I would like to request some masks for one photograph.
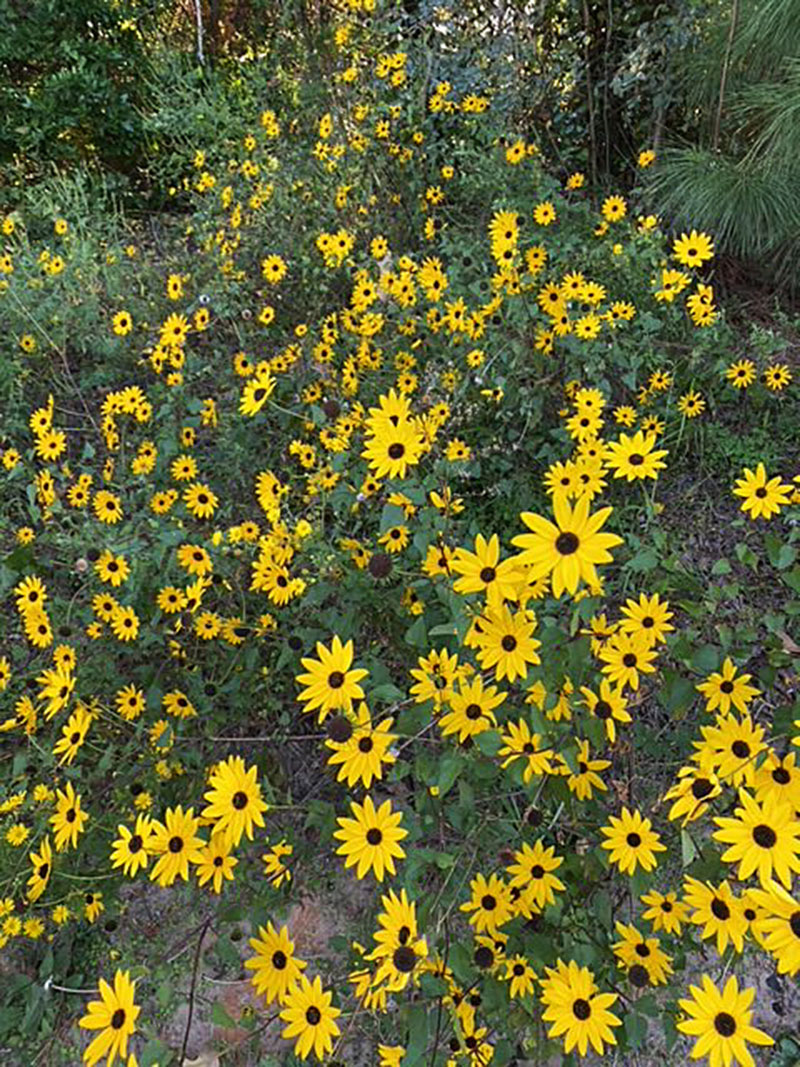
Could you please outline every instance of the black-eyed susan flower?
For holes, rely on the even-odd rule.
[[[613,686],[609,678],[602,678],[596,692],[589,688],[584,686],[580,690],[584,697],[586,706],[590,712],[603,722],[606,736],[612,745],[616,741],[616,723],[628,724],[633,720],[627,709],[627,702],[621,687]]]
[[[85,705],[79,704],[66,723],[62,728],[62,735],[53,747],[53,755],[60,756],[59,763],[71,765],[85,739],[92,721],[93,717]]]
[[[366,796],[364,804],[350,803],[354,818],[337,818],[340,828],[334,832],[333,837],[343,842],[336,851],[338,855],[346,855],[345,868],[357,865],[356,874],[360,880],[371,869],[378,881],[383,881],[384,873],[395,874],[394,858],[405,858],[405,853],[399,843],[409,832],[400,826],[403,812],[392,812],[391,801],[387,800],[376,810],[370,796]]]
[[[553,500],[555,524],[534,513],[524,512],[519,516],[531,532],[514,537],[511,542],[522,550],[516,558],[521,567],[527,568],[532,578],[550,575],[554,597],[560,597],[564,591],[574,594],[581,579],[591,586],[599,581],[595,565],[613,560],[609,549],[622,543],[622,537],[599,531],[612,512],[612,507],[602,508],[593,515],[589,515],[590,503],[587,497],[580,497],[572,508],[565,498],[556,494]]]
[[[621,1025],[621,1020],[608,1009],[617,1001],[617,994],[601,994],[588,967],[581,967],[573,960],[568,965],[558,958],[555,968],[545,968],[547,977],[541,981],[542,990],[541,998],[545,1008],[542,1017],[545,1022],[551,1024],[547,1035],[554,1038],[563,1037],[565,1051],[569,1053],[576,1048],[581,1056],[585,1056],[590,1043],[600,1056],[604,1053],[606,1044],[616,1045],[616,1040],[612,1028]]]
[[[633,634],[617,631],[604,644],[597,656],[603,663],[602,672],[607,675],[609,682],[615,683],[621,690],[626,686],[638,691],[640,673],[654,673],[656,669],[654,662],[657,654],[640,632]]]
[[[554,873],[564,862],[563,858],[556,855],[554,846],[546,846],[539,838],[532,846],[525,842],[521,849],[514,853],[514,863],[507,866],[506,870],[510,877],[510,887],[521,891],[516,903],[517,909],[525,916],[530,918],[533,912],[542,912],[546,906],[555,903],[555,893],[564,891],[566,887]]]
[[[188,882],[190,863],[195,864],[202,862],[202,849],[207,843],[196,835],[200,820],[194,816],[194,811],[191,807],[185,812],[180,804],[176,808],[167,808],[164,824],[153,819],[148,846],[149,851],[158,858],[150,873],[150,878],[162,887],[171,886],[179,876]]]
[[[792,885],[793,875],[800,871],[800,826],[791,803],[774,796],[767,797],[761,805],[744,789],[739,789],[740,806],[735,809],[733,817],[715,817],[714,821],[719,828],[711,836],[729,846],[721,857],[725,863],[739,863],[737,876],[742,882],[756,873],[763,888],[769,888],[773,875],[789,890]]]
[[[460,905],[460,911],[470,914],[469,921],[479,934],[486,932],[494,935],[498,929],[512,918],[511,892],[508,885],[498,874],[491,874],[488,879],[480,872],[470,883],[471,899]]]
[[[502,600],[515,598],[519,586],[523,581],[525,576],[514,559],[508,559],[500,562],[500,551],[498,534],[492,534],[488,541],[480,532],[475,538],[475,553],[463,548],[456,549],[450,564],[450,569],[460,575],[453,585],[454,591],[461,594],[480,593],[486,596],[492,606],[498,606]]]
[[[655,853],[666,851],[666,846],[661,844],[659,835],[652,828],[652,824],[649,818],[642,816],[638,810],[630,811],[627,807],[623,807],[619,817],[609,816],[609,825],[601,827],[601,832],[607,840],[603,841],[601,847],[610,851],[609,861],[619,866],[620,871],[632,876],[639,865],[646,871],[653,870],[657,864]]]
[[[743,477],[736,480],[732,493],[742,498],[741,510],[748,514],[752,521],[761,518],[768,520],[791,501],[792,486],[782,482],[780,475],[768,479],[764,464],[760,462],[755,471],[744,467]]]
[[[778,392],[785,388],[792,380],[792,374],[788,364],[772,364],[765,369],[764,374],[764,382],[767,388],[774,392]]]
[[[113,843],[111,855],[111,868],[122,868],[124,874],[129,877],[134,877],[140,869],[146,869],[149,860],[148,847],[151,830],[151,820],[147,814],[139,814],[133,831],[123,824],[118,825],[118,836]]]
[[[756,921],[756,929],[760,943],[775,959],[779,973],[794,976],[800,971],[800,903],[778,884],[773,881],[768,888],[750,890],[751,895],[762,910],[762,914]]]
[[[730,942],[738,953],[743,951],[744,937],[748,928],[748,922],[744,914],[742,899],[735,897],[727,880],[715,886],[708,882],[704,883],[690,876],[685,876],[683,901],[690,910],[689,922],[702,927],[701,934],[702,939],[716,938],[717,953],[721,956]]]
[[[225,881],[232,881],[234,877],[233,870],[239,861],[231,854],[232,843],[227,834],[220,832],[213,832],[210,840],[200,852],[201,859],[197,864],[195,872],[200,886],[209,885],[213,892],[220,894]]]
[[[679,411],[687,418],[690,419],[697,417],[702,414],[706,407],[706,402],[700,393],[694,390],[690,390],[679,398],[677,406]]]
[[[502,736],[503,745],[498,752],[499,756],[504,757],[501,766],[504,768],[521,760],[523,768],[522,774],[524,783],[528,784],[533,777],[552,773],[553,750],[542,746],[542,736],[533,732],[526,720],[520,718],[517,722],[509,721]]]
[[[439,727],[444,737],[457,733],[460,744],[497,725],[494,709],[504,702],[507,694],[493,686],[484,686],[483,679],[479,675],[470,681],[461,681],[458,689],[449,699],[450,710],[439,719]]]
[[[100,1032],[92,1041],[84,1053],[83,1060],[89,1067],[93,1067],[106,1056],[106,1067],[112,1067],[118,1056],[122,1059],[126,1057],[128,1041],[136,1029],[136,1021],[142,1008],[134,1003],[135,983],[130,977],[130,972],[117,970],[111,987],[102,977],[99,981],[100,1000],[90,1001],[87,1006],[87,1012],[79,1021],[79,1026],[84,1029]]]
[[[52,851],[49,836],[45,836],[40,845],[38,851],[33,851],[28,855],[32,867],[31,874],[27,882],[26,898],[31,903],[35,903],[43,894],[48,884],[52,871]]]
[[[705,726],[701,727],[702,742],[693,742],[697,752],[695,757],[700,766],[714,771],[721,783],[738,787],[743,784],[751,788],[754,782],[756,757],[767,747],[764,741],[764,726],[754,725],[749,715],[743,715],[741,721],[732,715],[717,714],[714,727]]]
[[[304,703],[304,712],[318,711],[318,722],[323,722],[329,712],[339,710],[350,710],[354,700],[364,699],[364,691],[358,683],[369,674],[364,668],[351,668],[353,657],[353,642],[351,638],[343,645],[338,635],[334,635],[330,649],[318,641],[316,647],[318,660],[305,657],[300,660],[306,672],[296,675],[297,684],[306,686],[296,698]]]
[[[687,908],[674,891],[663,894],[653,889],[648,893],[643,894],[640,899],[647,906],[647,910],[642,913],[642,917],[651,922],[654,931],[664,930],[666,933],[680,935],[682,926],[687,920]]]
[[[773,1037],[751,1025],[753,1013],[750,1009],[755,996],[755,988],[739,990],[737,977],[729,977],[721,994],[709,975],[702,975],[702,986],[689,985],[690,998],[681,998],[678,1003],[685,1016],[678,1020],[676,1029],[697,1039],[691,1053],[692,1060],[707,1056],[710,1067],[737,1067],[755,1067],[755,1062],[747,1046],[747,1042],[760,1046],[774,1045]]]
[[[581,801],[587,800],[592,797],[594,790],[606,791],[607,787],[599,774],[611,765],[611,761],[600,759],[593,759],[590,753],[589,742],[584,739],[577,739],[578,750],[575,757],[575,770],[572,769],[560,753],[558,758],[561,763],[561,773],[566,774],[568,789]]]
[[[257,993],[265,997],[267,1005],[276,1001],[283,1003],[289,990],[300,977],[308,964],[294,955],[295,946],[289,935],[288,927],[284,926],[277,930],[270,920],[266,928],[259,926],[258,937],[249,939],[249,945],[255,951],[256,955],[245,961],[245,967],[254,972],[251,981]]]
[[[699,267],[705,262],[713,258],[714,252],[712,239],[706,234],[697,232],[694,228],[688,236],[685,232],[675,239],[673,245],[673,257],[683,266],[691,268]]]
[[[216,764],[210,776],[210,790],[203,795],[208,805],[202,811],[203,818],[214,820],[215,832],[223,834],[230,844],[238,845],[244,833],[252,841],[254,826],[264,827],[263,813],[268,810],[268,805],[263,800],[258,779],[258,769],[255,765],[246,769],[243,757],[232,756]]]
[[[398,737],[390,732],[394,719],[388,718],[374,725],[368,706],[363,701],[359,706],[357,719],[350,738],[341,744],[333,740],[326,741],[326,746],[334,751],[328,760],[329,765],[338,767],[337,781],[346,781],[351,788],[359,781],[368,790],[373,781],[383,778],[384,768],[395,762],[396,756],[389,750]]]
[[[188,511],[197,519],[207,519],[212,517],[219,503],[218,497],[205,483],[195,482],[183,491],[183,501]]]
[[[721,785],[717,776],[709,765],[686,765],[679,770],[677,780],[664,795],[664,799],[673,801],[667,816],[671,822],[681,818],[683,826],[699,818],[707,811],[711,801],[722,792]]]
[[[669,976],[673,971],[670,958],[661,948],[658,938],[648,938],[643,935],[632,925],[625,925],[617,920],[615,927],[622,940],[611,946],[620,966],[626,970],[633,985],[640,988],[648,984],[655,985],[666,984]]]
[[[654,434],[646,434],[641,430],[632,436],[621,434],[618,441],[607,442],[606,465],[613,471],[615,478],[624,478],[629,482],[646,478],[657,479],[659,470],[666,468],[662,458],[667,454],[667,450],[655,450],[656,438]]]
[[[312,1050],[320,1062],[333,1051],[333,1039],[341,1033],[335,1021],[341,1010],[332,1005],[332,991],[323,991],[321,979],[318,974],[312,983],[301,974],[282,999],[283,1009],[280,1014],[281,1019],[288,1024],[280,1036],[287,1040],[296,1039],[294,1050],[296,1055],[305,1060]]]
[[[79,836],[84,830],[89,817],[88,813],[81,808],[81,796],[75,793],[72,783],[68,781],[64,790],[56,790],[56,810],[49,820],[53,827],[56,850],[61,853],[69,844],[72,848],[77,848],[77,841]]]
[[[286,860],[293,855],[293,847],[285,838],[274,845],[261,857],[264,863],[264,873],[269,884],[275,888],[278,888],[285,883],[289,883],[292,879],[292,872]]]
[[[540,641],[532,636],[537,626],[536,616],[532,611],[522,610],[512,613],[505,603],[495,610],[489,607],[481,619],[481,632],[476,638],[478,645],[477,659],[484,670],[494,668],[496,680],[508,679],[511,684],[518,678],[525,679],[530,664],[538,664],[540,659],[536,651],[541,645]]]

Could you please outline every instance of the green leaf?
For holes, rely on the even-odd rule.
[[[237,1022],[229,1014],[221,1002],[215,1001],[212,1007],[211,1019],[214,1025],[228,1029],[237,1027]]]
[[[710,645],[704,645],[697,649],[691,659],[691,666],[700,673],[706,675],[716,670],[719,666],[719,653],[717,647]]]
[[[681,829],[681,848],[682,864],[684,868],[689,867],[697,857],[699,853],[690,834],[685,829]]]
[[[495,756],[502,746],[502,739],[498,731],[492,730],[488,730],[477,735],[474,739],[476,745],[482,753],[488,756]]]
[[[730,574],[732,569],[728,560],[723,558],[716,561],[711,570],[711,574],[717,576]]]
[[[424,1005],[417,1005],[410,1010],[408,1016],[409,1037],[403,1062],[404,1067],[414,1067],[418,1064],[422,1064],[426,1051],[428,1036],[428,1008]]]

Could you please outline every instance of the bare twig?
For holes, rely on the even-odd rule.
[[[185,1063],[186,1052],[193,1018],[194,1004],[201,952],[206,933],[212,921],[211,916],[203,923],[195,951],[189,996],[187,1020],[181,1049],[180,1064]]]

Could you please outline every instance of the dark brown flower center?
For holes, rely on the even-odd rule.
[[[416,956],[412,948],[406,945],[402,945],[397,948],[393,954],[393,962],[397,970],[403,973],[410,973],[414,968],[416,961]]]
[[[716,897],[712,901],[710,909],[714,916],[721,921],[726,921],[730,916],[730,909],[724,901]]]
[[[541,879],[545,873],[544,868],[540,864],[536,864],[531,868],[530,875],[532,879]]]
[[[574,533],[568,532],[561,532],[556,540],[555,545],[556,551],[563,555],[567,555],[574,554],[577,550],[580,544],[579,539]]]
[[[496,578],[496,572],[493,567],[487,566],[482,569],[479,576],[481,581],[486,584],[490,584]]]
[[[494,961],[494,954],[491,949],[486,946],[479,946],[474,955],[474,961],[479,968],[485,969],[490,967]]]
[[[246,793],[240,790],[235,793],[232,798],[232,804],[235,809],[241,811],[248,805],[248,798]]]
[[[649,980],[648,972],[644,966],[637,963],[630,968],[629,975],[629,979],[634,987],[638,988],[642,988],[648,984]]]
[[[793,913],[789,919],[789,925],[794,935],[800,940],[800,910]]]
[[[741,759],[747,758],[750,754],[750,748],[748,744],[741,740],[736,740],[731,747],[731,750],[735,756]]]
[[[574,1001],[572,1008],[574,1016],[580,1021],[585,1021],[589,1019],[591,1014],[591,1005],[585,998],[579,998]]]
[[[371,737],[366,736],[359,739],[358,746],[359,750],[363,753],[369,753],[373,748],[373,742]]]
[[[497,904],[496,898],[490,894],[485,894],[481,899],[481,908],[488,911],[494,910]]]
[[[635,950],[638,956],[642,958],[647,958],[650,954],[650,950],[646,944],[642,942],[638,942],[635,947]]]
[[[318,1008],[312,1005],[306,1010],[305,1017],[308,1024],[315,1027],[321,1020],[321,1014]]]
[[[637,466],[643,464],[645,458],[640,454],[634,453],[629,456],[629,463],[634,466]]]
[[[766,824],[760,824],[752,829],[752,836],[757,845],[765,849],[769,849],[773,848],[777,840],[777,836],[774,830]]]
[[[369,844],[373,846],[377,846],[381,843],[383,836],[381,830],[376,827],[371,827],[366,834],[366,839]]]
[[[714,1019],[714,1026],[717,1032],[724,1038],[730,1038],[736,1031],[736,1022],[733,1016],[726,1012],[718,1012]]]
[[[113,1014],[111,1020],[111,1027],[117,1030],[121,1029],[125,1022],[126,1016],[124,1009],[118,1008]]]
[[[637,662],[637,657],[635,653],[630,652],[625,654],[622,658],[622,662],[624,666],[628,668],[632,668],[636,666]]]
[[[626,839],[627,844],[632,848],[637,848],[642,844],[642,840],[639,834],[635,832],[631,832],[627,834]]]
[[[513,635],[507,634],[502,638],[501,645],[504,651],[508,653],[512,652],[517,646],[517,640]]]
[[[388,449],[388,454],[391,459],[398,460],[405,454],[405,446],[399,442],[395,442],[390,445]]]
[[[480,705],[472,702],[465,710],[466,717],[472,721],[479,719],[482,715],[482,709]]]
[[[280,950],[276,950],[272,956],[272,964],[275,969],[282,970],[286,968],[287,964],[287,958],[284,952]]]
[[[135,853],[141,850],[143,845],[143,839],[139,834],[131,836],[128,846],[129,853]]]
[[[778,767],[773,770],[772,777],[775,782],[780,785],[785,785],[789,783],[791,779],[790,773],[784,767]]]
[[[595,706],[594,711],[595,715],[602,720],[606,720],[612,716],[613,710],[609,702],[599,699]]]
[[[698,778],[692,783],[691,792],[695,799],[700,800],[709,794],[713,789],[713,785],[708,779],[702,778]]]
[[[176,835],[169,839],[168,847],[169,851],[175,854],[179,853],[183,850],[184,844],[183,838]]]
[[[721,692],[728,694],[732,693],[734,689],[734,685],[732,681],[726,680],[721,683],[720,688]]]
[[[332,672],[328,677],[328,686],[332,689],[338,689],[342,687],[345,680],[345,676],[342,672],[337,670]]]

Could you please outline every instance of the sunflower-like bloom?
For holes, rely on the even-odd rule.
[[[668,975],[672,973],[671,959],[661,948],[658,938],[646,938],[633,925],[627,926],[617,920],[616,929],[622,939],[612,946],[620,965],[625,968],[634,986],[642,987],[647,984],[658,985],[667,983]]]
[[[319,659],[301,658],[301,664],[307,671],[296,676],[297,683],[306,686],[298,696],[298,700],[305,702],[304,712],[318,711],[318,721],[322,722],[331,710],[351,710],[354,699],[363,699],[364,692],[359,683],[369,672],[361,668],[350,669],[353,658],[353,639],[343,645],[338,635],[334,635],[331,648],[326,648],[321,642],[317,642],[316,649]]]
[[[637,809],[632,812],[623,806],[620,817],[609,816],[609,826],[601,827],[601,832],[607,839],[601,847],[610,851],[610,861],[617,864],[622,872],[633,876],[638,864],[646,871],[653,870],[657,864],[655,852],[666,851],[666,847],[660,843],[659,835],[653,831],[650,819],[643,817]]]
[[[484,594],[493,607],[499,606],[503,599],[515,599],[520,585],[524,582],[525,578],[516,561],[511,559],[499,562],[500,549],[498,534],[493,534],[488,541],[479,533],[475,539],[475,554],[463,548],[457,548],[450,564],[450,569],[461,576],[454,583],[454,591],[461,594],[479,593]]]
[[[759,518],[768,520],[790,502],[792,489],[791,485],[783,483],[779,475],[768,479],[764,464],[759,462],[755,472],[748,468],[744,468],[743,477],[737,480],[732,492],[743,499],[740,510],[746,512],[753,521]]]
[[[694,228],[688,236],[685,232],[673,242],[673,257],[683,266],[692,268],[701,266],[704,262],[713,258],[714,254],[713,243],[710,237],[704,233],[698,233]]]
[[[294,955],[294,943],[289,936],[288,928],[284,926],[277,930],[269,920],[267,928],[259,927],[259,937],[249,939],[249,945],[257,952],[255,956],[245,961],[245,967],[254,972],[251,981],[257,993],[265,996],[268,1005],[276,1000],[282,1002],[291,986],[301,977],[301,973],[307,966],[306,962]]]
[[[713,838],[731,846],[721,855],[724,862],[739,863],[737,878],[743,882],[756,872],[763,888],[769,888],[774,873],[786,889],[791,889],[793,874],[800,871],[800,821],[796,820],[793,804],[770,795],[760,804],[742,788],[739,792],[740,806],[735,809],[733,817],[717,817],[713,820],[720,828],[713,833]]]
[[[693,1060],[707,1055],[710,1067],[730,1067],[735,1064],[744,1067],[755,1067],[755,1062],[747,1047],[746,1041],[763,1047],[774,1044],[773,1039],[764,1032],[750,1025],[753,1013],[750,1009],[755,995],[755,988],[739,990],[736,976],[730,976],[721,994],[709,976],[702,975],[702,987],[690,985],[691,998],[679,999],[679,1006],[688,1017],[677,1022],[677,1030],[698,1039],[690,1054]]]
[[[405,478],[409,467],[417,464],[423,452],[424,446],[422,436],[414,425],[408,421],[401,420],[396,423],[386,420],[377,424],[373,434],[367,441],[362,454],[367,460],[371,470],[376,478]]]
[[[210,776],[210,790],[203,795],[208,802],[201,816],[215,821],[215,831],[224,834],[229,844],[233,846],[238,845],[244,833],[252,841],[254,826],[264,827],[263,812],[268,811],[268,806],[263,800],[260,787],[257,780],[258,770],[255,765],[246,770],[243,758],[239,756],[231,756],[226,760],[218,763]]]
[[[296,1037],[295,1054],[305,1060],[313,1049],[317,1059],[321,1061],[333,1051],[333,1039],[341,1033],[335,1021],[341,1010],[332,1006],[332,991],[323,992],[321,978],[317,975],[312,983],[302,974],[286,995],[280,1017],[288,1024],[281,1036],[288,1041]]]
[[[361,880],[371,869],[379,883],[383,881],[385,873],[396,874],[394,858],[403,859],[406,854],[398,842],[408,835],[408,831],[401,827],[402,812],[392,812],[391,801],[387,799],[377,810],[369,794],[362,805],[351,801],[351,810],[354,818],[336,818],[340,828],[332,835],[343,842],[335,852],[346,857],[345,868],[357,865],[356,876]]]
[[[555,524],[533,513],[523,512],[520,517],[532,533],[519,535],[512,539],[512,543],[522,549],[517,558],[520,565],[528,567],[531,579],[551,575],[553,595],[558,599],[566,589],[571,595],[575,593],[581,580],[592,586],[598,583],[596,564],[611,562],[612,556],[608,549],[623,543],[621,537],[608,533],[601,533],[600,529],[612,512],[612,507],[602,508],[593,515],[589,514],[590,502],[586,496],[579,497],[573,508],[559,493],[553,499]]]
[[[800,904],[784,889],[773,881],[767,890],[761,889],[750,890],[751,895],[763,909],[762,917],[756,921],[756,930],[761,944],[775,959],[779,973],[794,976],[800,971]]]
[[[148,849],[159,857],[149,877],[163,887],[172,885],[179,875],[184,881],[188,881],[189,863],[197,864],[202,862],[202,848],[205,844],[204,840],[196,835],[200,820],[194,816],[193,808],[189,808],[185,813],[180,805],[174,809],[167,808],[164,825],[154,820],[151,829],[151,834]]]
[[[85,1051],[83,1058],[88,1067],[94,1067],[105,1055],[107,1067],[112,1067],[118,1056],[123,1060],[127,1055],[128,1038],[137,1030],[135,1024],[141,1008],[134,1003],[135,982],[130,979],[130,972],[117,970],[115,974],[113,989],[102,977],[99,982],[100,1000],[92,1001],[87,1005],[87,1013],[79,1021],[79,1026],[84,1029],[101,1031],[94,1039]]]
[[[569,1054],[576,1046],[581,1056],[585,1056],[590,1043],[599,1055],[603,1054],[605,1044],[617,1044],[612,1028],[621,1025],[621,1020],[608,1009],[617,1001],[617,994],[603,994],[599,992],[591,971],[586,967],[579,967],[575,960],[566,965],[559,958],[555,968],[545,968],[547,977],[542,983],[542,1002],[546,1005],[542,1020],[552,1024],[548,1032],[549,1037],[563,1037],[565,1051]]]

